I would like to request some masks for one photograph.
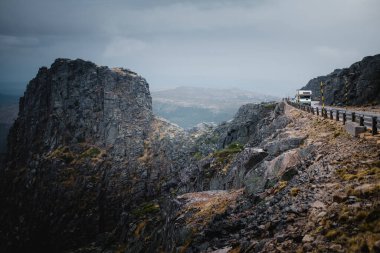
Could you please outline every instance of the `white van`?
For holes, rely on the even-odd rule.
[[[304,104],[311,105],[311,99],[312,91],[310,90],[298,90],[297,93],[296,98],[297,96],[297,102],[301,104]]]

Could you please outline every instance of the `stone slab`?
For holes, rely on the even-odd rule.
[[[347,121],[345,125],[345,128],[347,132],[351,135],[358,138],[359,134],[366,132],[366,128],[365,126],[361,126],[357,123],[355,122],[351,122]]]

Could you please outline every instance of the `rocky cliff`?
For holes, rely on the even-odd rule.
[[[19,115],[10,132],[7,158],[0,171],[0,200],[5,208],[0,210],[0,251],[5,252],[138,252],[287,252],[304,251],[335,252],[356,251],[377,252],[380,248],[379,160],[380,152],[376,142],[354,139],[348,136],[337,122],[319,119],[281,103],[248,104],[241,107],[232,120],[219,125],[203,124],[186,131],[152,114],[151,99],[147,82],[132,71],[120,68],[112,69],[81,60],[58,59],[48,68],[41,68],[37,75],[29,84],[20,102]]]
[[[50,68],[43,67],[29,84],[24,95],[20,100],[20,108],[18,117],[10,132],[6,162],[1,171],[1,198],[7,209],[1,212],[2,230],[1,228],[2,247],[23,251],[29,248],[52,251],[72,249],[94,241],[99,237],[104,244],[115,232],[119,236],[122,230],[118,230],[128,218],[128,210],[148,199],[156,197],[168,189],[165,183],[178,176],[178,169],[186,164],[186,136],[182,130],[153,116],[151,106],[151,98],[147,82],[135,73],[129,70],[118,68],[111,69],[80,60],[57,59]]]
[[[333,72],[325,76],[320,76],[309,81],[302,89],[312,90],[314,99],[319,100],[321,95],[320,88],[320,84],[322,81],[325,85],[325,101],[327,105],[345,105],[345,95],[347,92],[347,105],[365,105],[380,104],[380,55],[373,56],[369,56],[364,58],[360,61],[353,64],[348,68],[341,69],[337,69]]]

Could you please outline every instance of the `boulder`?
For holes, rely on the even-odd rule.
[[[358,123],[354,122],[347,121],[345,125],[345,128],[348,133],[352,136],[357,137],[362,133],[366,132],[366,127],[364,126],[360,126]]]

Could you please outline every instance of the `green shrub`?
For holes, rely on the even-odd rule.
[[[196,152],[193,156],[197,161],[198,159],[198,161],[202,159],[203,156],[201,152]]]
[[[137,208],[131,211],[132,214],[136,216],[141,217],[149,214],[153,214],[159,212],[160,208],[161,207],[157,204],[152,202],[148,202],[141,205]]]
[[[227,148],[220,150],[216,151],[213,156],[217,159],[217,163],[221,163],[223,164],[228,163],[228,162],[232,157],[235,154],[241,152],[244,148],[245,147],[241,144],[237,142],[233,143],[231,143]]]
[[[233,154],[241,152],[244,148],[245,147],[241,144],[237,142],[233,143],[231,143],[227,148],[220,150],[216,151],[215,154],[218,157],[225,157],[231,154]]]
[[[92,147],[83,152],[80,156],[81,158],[85,158],[90,157],[88,158],[93,158],[99,155],[101,152],[98,148]]]
[[[265,103],[264,102],[263,107],[270,110],[274,110],[276,106],[276,103]]]

